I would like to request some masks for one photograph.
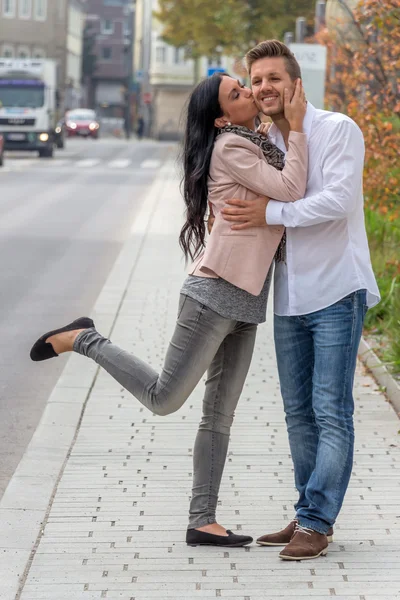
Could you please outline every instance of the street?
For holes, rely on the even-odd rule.
[[[0,171],[0,278],[1,300],[0,402],[0,493],[1,497],[37,426],[48,398],[66,362],[64,357],[49,362],[44,365],[31,363],[29,356],[30,346],[41,333],[89,313],[128,234],[136,212],[140,209],[146,190],[166,157],[174,147],[170,144],[147,141],[72,139],[67,141],[65,150],[58,150],[54,159],[40,159],[34,154],[7,153],[4,167]]]

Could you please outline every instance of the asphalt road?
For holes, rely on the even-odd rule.
[[[174,146],[166,143],[101,139],[95,140],[69,140],[65,150],[58,151],[54,159],[39,159],[33,154],[7,154],[4,168],[0,170],[0,458],[0,493],[1,497],[36,428],[48,398],[67,360],[65,356],[39,365],[29,359],[30,347],[40,333],[90,312],[124,242],[129,234],[135,214],[140,208],[148,187],[165,158],[174,151]]]

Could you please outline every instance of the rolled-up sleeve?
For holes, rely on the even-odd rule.
[[[287,227],[305,227],[329,221],[343,219],[354,210],[362,188],[362,176],[365,150],[362,132],[355,123],[349,120],[345,120],[334,124],[333,130],[326,143],[326,148],[321,163],[323,187],[321,192],[289,204],[272,199],[267,205],[266,214],[267,223],[271,225],[283,225]]]
[[[223,145],[221,154],[225,168],[233,180],[250,190],[259,195],[271,197],[286,202],[291,202],[303,197],[306,189],[308,158],[307,138],[306,134],[295,132],[289,132],[289,149],[286,155],[284,170],[279,170],[267,162],[264,158],[260,158],[256,152],[257,146],[252,142],[235,135],[224,134],[226,139]]]

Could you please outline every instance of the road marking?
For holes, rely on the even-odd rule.
[[[15,170],[20,170],[27,167],[30,167],[37,163],[39,159],[10,159],[6,158],[5,163],[10,169]]]
[[[131,160],[129,159],[117,159],[112,161],[108,164],[109,168],[117,168],[119,169],[126,168],[131,164]]]
[[[58,159],[56,158],[53,163],[54,167],[65,166],[67,165],[71,165],[73,161],[70,159]]]
[[[76,163],[76,167],[81,168],[88,168],[93,167],[100,163],[100,159],[83,159],[85,160],[81,160]]]
[[[55,157],[54,160],[43,160],[39,158],[29,159],[31,160],[6,159],[5,162],[8,171],[16,172],[35,167],[42,169],[66,169],[70,168],[77,169],[91,169],[95,167],[113,169],[117,170],[128,169],[132,164],[132,160],[127,158],[123,159],[116,159],[106,163],[102,158],[90,158],[78,160],[71,158],[61,158]],[[149,159],[144,161],[140,165],[140,169],[159,169],[162,165],[162,160],[157,160]],[[137,169],[137,164],[133,168]]]
[[[144,161],[143,161],[140,166],[143,169],[155,169],[161,166],[161,161],[159,160],[152,159],[148,159]]]

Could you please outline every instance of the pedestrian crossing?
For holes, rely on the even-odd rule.
[[[9,157],[5,156],[4,167],[0,168],[0,174],[9,172],[22,171],[33,169],[48,170],[71,170],[79,172],[89,170],[100,170],[109,172],[113,171],[120,172],[124,170],[155,170],[161,167],[162,161],[158,159],[147,159],[140,162],[136,162],[129,158],[115,158],[111,159],[95,158],[86,158],[80,159],[77,157],[64,158],[56,156],[52,159],[29,158]]]
[[[97,159],[85,159],[80,161],[79,160],[76,164],[76,167],[79,168],[89,168],[97,166],[100,161]]]

